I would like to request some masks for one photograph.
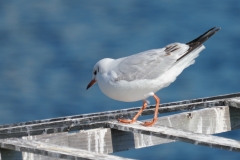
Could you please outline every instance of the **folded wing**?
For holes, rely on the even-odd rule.
[[[184,44],[177,43],[173,43],[165,47],[165,48],[150,50],[133,55],[125,58],[121,60],[121,61],[112,71],[116,73],[117,76],[116,81],[121,80],[131,81],[135,80],[148,79],[154,79],[160,76],[165,72],[181,57],[186,53],[189,48],[188,45]]]

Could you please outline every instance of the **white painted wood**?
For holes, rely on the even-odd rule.
[[[229,107],[227,106],[218,106],[220,107],[216,107],[198,110],[172,115],[160,118],[159,119],[155,125],[156,126],[160,125],[161,126],[166,126],[184,130],[189,131],[196,132],[194,133],[214,134],[229,131],[231,130],[230,118],[229,113]]]
[[[99,129],[86,130],[82,130],[79,132],[72,133],[68,133],[64,132],[65,133],[52,134],[37,136],[33,136],[23,137],[23,139],[36,140],[46,143],[49,143],[61,146],[65,146],[73,148],[81,149],[86,150],[92,152],[101,153],[105,153],[105,154],[113,152],[112,148],[112,144],[111,131],[109,128],[97,128]],[[35,155],[32,153],[26,153],[25,151],[24,156],[27,157],[32,157],[32,159],[43,159],[45,158],[41,155]],[[24,158],[24,160],[26,160],[29,158]],[[51,160],[54,159],[53,157]]]
[[[132,124],[126,124],[120,123],[116,121],[111,121],[113,122],[108,122],[110,128],[118,129],[119,130],[132,132],[137,133],[145,134],[150,136],[154,136],[168,139],[180,141],[190,143],[197,145],[201,145],[218,148],[225,149],[232,151],[240,151],[240,142],[235,140],[209,135],[196,133],[168,127],[163,126],[145,127],[139,124],[143,123],[138,121],[139,122]],[[151,143],[155,143],[152,141],[148,142]]]
[[[229,107],[227,106],[219,106],[221,107],[216,107],[212,108],[204,109],[188,112],[181,113],[173,115],[162,117],[160,117],[154,127],[159,126],[165,126],[183,130],[187,131],[191,131],[196,133],[213,134],[229,131],[231,130],[231,127],[229,113]],[[167,139],[159,137],[157,137],[153,135],[151,136],[139,133],[134,133],[135,147],[133,148],[139,148],[156,145],[166,143],[174,142],[174,140]]]
[[[130,108],[118,110],[88,114],[77,115],[40,120],[18,123],[14,124],[0,125],[0,139],[6,138],[27,136],[47,134],[66,132],[70,131],[74,131],[82,129],[90,129],[104,127],[104,124],[101,122],[109,121],[120,118],[132,118],[141,107],[137,107],[133,108]],[[162,104],[159,110],[159,113],[164,113],[185,110],[192,110],[225,105],[228,100],[234,98],[240,97],[240,93],[235,93],[233,94],[223,95],[212,97],[202,98],[175,102]],[[142,115],[148,115],[153,114],[155,108],[155,104],[154,106],[149,106],[143,111]]]
[[[240,97],[235,97],[237,98],[233,98],[226,100],[229,106],[237,108],[240,108]]]
[[[87,159],[92,160],[98,159],[99,160],[110,160],[108,159],[114,160],[118,160],[127,159],[115,156],[104,154],[94,152],[84,151],[86,150],[77,149],[69,147],[61,146],[49,143],[39,142],[40,141],[29,140],[17,138],[11,138],[9,139],[1,139],[0,142],[1,148],[9,149],[17,151],[26,151],[32,153],[43,155],[55,158],[62,159],[72,159],[83,160]],[[36,159],[32,159],[32,157],[24,155],[23,159],[30,159],[34,160]]]
[[[190,111],[164,117],[159,117],[159,119],[153,127],[147,127],[141,128],[140,122],[128,125],[119,123],[112,120],[122,116],[131,118],[139,108],[132,108],[123,110],[106,112],[57,118],[46,120],[37,121],[8,125],[0,126],[0,138],[15,137],[20,137],[24,135],[30,135],[23,138],[24,143],[32,141],[38,143],[54,145],[58,147],[64,147],[72,149],[82,150],[91,153],[101,154],[102,153],[109,153],[126,150],[173,142],[177,140],[190,143],[203,145],[236,151],[239,151],[239,142],[229,139],[212,136],[206,135],[224,132],[240,128],[240,93],[227,95],[177,102],[166,104],[162,104],[159,111],[161,116],[161,112],[170,112],[184,110],[192,110]],[[54,160],[60,158],[59,155],[69,159],[69,156],[65,157],[65,153],[54,152],[45,148],[39,150],[30,145],[27,149],[15,143],[4,146],[8,149],[20,151],[28,151],[23,153],[23,158],[28,159]],[[142,115],[147,115],[154,112],[154,107],[150,105]],[[68,133],[68,131],[74,131],[74,133]],[[75,131],[81,130],[79,133]],[[2,141],[8,139],[0,139]],[[89,130],[83,130],[89,128]],[[211,139],[214,141],[209,141]]]
[[[146,147],[166,143],[173,142],[174,140],[162,138],[157,136],[152,135],[152,136],[144,134],[128,132],[116,130],[112,130],[105,128],[97,128],[99,129],[84,130],[74,133],[66,133],[48,134],[36,136],[32,136],[24,137],[26,139],[37,140],[42,142],[46,142],[59,145],[82,149],[99,153],[109,153],[126,150]],[[222,107],[217,107],[176,114],[159,118],[155,126],[167,126],[188,131],[192,131],[196,133],[213,134],[227,131],[231,130],[229,115],[229,108],[226,106],[220,106]]]

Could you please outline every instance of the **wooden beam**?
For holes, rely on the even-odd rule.
[[[118,119],[119,117],[132,118],[141,107],[135,107],[137,108],[132,108],[113,111],[96,113],[92,114],[86,114],[74,116],[70,116],[50,119],[46,120],[35,121],[15,124],[7,125],[0,126],[0,139],[3,138],[18,137],[30,135],[49,134],[53,133],[66,132],[75,130],[84,129],[104,127],[102,122]],[[240,96],[239,92],[238,94],[233,94],[221,96],[191,100],[186,101],[182,101],[171,103],[161,104],[159,111],[161,113],[165,113],[169,112],[178,111],[198,109],[207,108],[211,107],[224,105],[226,100],[231,97]],[[155,106],[148,106],[141,115],[148,115],[153,113]]]
[[[95,113],[87,114],[76,115],[72,116],[60,117],[49,119],[31,121],[12,124],[0,125],[1,132],[3,133],[4,131],[3,129],[11,128],[13,129],[8,131],[13,132],[15,128],[18,133],[21,127],[22,131],[31,129],[31,127],[38,127],[36,126],[40,127],[34,129],[40,129],[41,127],[41,123],[44,127],[44,124],[51,124],[51,122],[55,122],[71,120],[78,119],[84,119],[85,123],[83,124],[89,123],[93,123],[94,119],[92,121],[91,117],[101,117],[110,116],[109,119],[114,118],[120,118],[114,116],[122,116],[129,115],[128,112],[136,112],[142,107],[134,107],[136,108],[131,108],[118,110],[108,111]],[[217,96],[201,98],[189,100],[188,100],[166,103],[161,104],[161,107],[159,111],[161,113],[165,113],[175,111],[184,110],[188,110],[202,108],[206,108],[214,106],[224,105],[225,101],[232,98],[240,97],[240,93],[233,93],[231,94],[221,95]],[[154,111],[155,105],[151,105],[153,106],[148,106],[145,110],[142,115],[149,115],[148,110],[151,110],[151,114],[153,109]],[[27,127],[25,126],[29,126],[29,128]],[[101,120],[101,118],[98,119]]]
[[[132,149],[141,148],[145,147],[150,146],[173,142],[171,139],[167,139],[152,135],[148,135],[139,133],[135,133],[106,128],[99,128],[97,129],[83,130],[79,132],[71,133],[58,133],[24,137],[26,139],[34,140],[51,143],[53,144],[82,149],[89,151],[100,153],[109,153]],[[217,107],[181,113],[168,116],[160,117],[157,122],[154,126],[167,126],[188,131],[192,131],[196,133],[212,134],[229,131],[231,128],[229,113],[229,107],[225,106],[220,106],[222,107]]]
[[[180,129],[186,131],[191,131],[195,133],[212,134],[214,134],[229,131],[231,130],[231,127],[229,113],[229,107],[225,106],[221,106],[223,107],[220,107],[205,109],[189,112],[182,113],[164,117],[159,118],[157,122],[154,126],[155,127],[162,126],[171,127],[175,129]],[[135,139],[140,142],[136,143],[136,148],[141,148],[146,146],[150,146],[159,144],[173,142],[173,140],[169,139],[165,139],[160,137],[156,137],[152,135],[138,134]]]
[[[232,94],[222,95],[210,97],[196,99],[180,101],[161,104],[160,112],[162,113],[174,111],[185,110],[195,109],[201,108],[205,108],[215,106],[223,105],[224,101],[229,99],[232,98],[240,97],[240,93],[234,93]],[[47,123],[56,122],[74,119],[78,119],[82,118],[85,119],[85,125],[86,123],[90,123],[94,120],[88,119],[87,121],[86,118],[95,117],[100,117],[105,115],[107,116],[116,114],[120,116],[124,116],[124,115],[129,113],[126,112],[136,112],[142,107],[134,107],[136,108],[131,108],[118,110],[102,112],[95,113],[89,114],[76,115],[72,116],[61,117],[49,119],[42,120],[38,120],[26,122],[17,123],[13,124],[1,125],[0,128],[13,128],[22,126],[26,126],[36,124],[43,124]],[[148,110],[152,110],[156,107],[153,104],[152,106],[148,106],[145,110],[145,114],[143,113],[142,115],[148,114]],[[196,104],[196,108],[194,108],[195,106]],[[204,106],[201,105],[205,104],[204,105]],[[111,117],[108,118],[111,119]]]
[[[235,97],[233,98],[227,99],[225,103],[226,105],[237,108],[240,108],[240,97]]]
[[[165,126],[183,130],[187,131],[191,131],[195,133],[212,134],[214,134],[224,132],[231,131],[231,123],[230,118],[229,107],[227,106],[220,106],[218,107],[208,108],[204,109],[186,112],[181,113],[168,116],[160,118],[154,126]]]
[[[9,139],[1,139],[0,142],[1,148],[9,149],[12,150],[37,154],[41,155],[48,156],[46,160],[50,157],[56,158],[59,159],[66,159],[83,160],[87,159],[88,160],[93,160],[97,159],[102,160],[110,160],[108,159],[115,160],[121,160],[126,159],[128,158],[124,158],[110,155],[97,153],[68,147],[56,145],[49,143],[45,143],[37,141],[15,138],[11,138]],[[28,159],[31,157],[26,157],[26,154],[24,158],[24,159]]]
[[[81,149],[86,150],[92,152],[108,154],[113,152],[111,132],[111,128],[99,128],[95,129],[87,130],[82,130],[79,132],[68,133],[66,132],[61,133],[49,134],[35,136],[31,136],[23,137],[23,139],[34,140],[40,141],[45,143],[45,142],[57,145],[65,146],[73,148]]]
[[[157,122],[153,127],[164,126],[171,127],[175,129],[180,129],[186,131],[191,131],[195,133],[214,134],[229,131],[231,130],[231,124],[229,114],[229,106],[220,106],[220,107],[204,109],[188,112],[181,113],[173,115],[161,117],[157,120]],[[141,148],[149,146],[159,145],[160,144],[173,142],[174,140],[167,138],[151,135],[133,132],[131,135],[126,128],[126,130],[119,131],[118,129],[112,129],[112,137],[114,137],[113,142],[114,151],[128,150],[135,148]],[[148,127],[145,128],[148,129]]]
[[[232,151],[240,151],[240,142],[235,140],[224,138],[219,137],[205,134],[201,134],[188,131],[185,131],[178,129],[163,126],[145,127],[141,125],[139,125],[143,122],[138,122],[134,124],[127,124],[119,123],[116,121],[111,121],[113,122],[108,122],[108,126],[111,128],[124,131],[143,134],[151,136],[154,136],[162,138],[169,139],[175,141],[180,141],[190,143],[197,145],[203,145],[205,146],[217,148],[224,149]],[[155,143],[152,141],[148,142],[151,143]]]
[[[131,125],[124,125],[120,123],[115,123],[114,120],[118,117],[133,117],[139,108],[134,108],[93,114],[81,115],[44,120],[0,126],[0,138],[18,137],[25,136],[29,136],[26,140],[36,139],[40,143],[52,142],[55,145],[64,145],[64,147],[71,148],[80,149],[101,153],[108,153],[131,149],[134,148],[140,148],[159,144],[172,142],[176,140],[185,141],[191,143],[204,145],[238,151],[240,149],[233,144],[232,148],[229,143],[224,143],[230,139],[222,139],[215,136],[212,137],[215,141],[207,143],[201,139],[206,139],[205,135],[199,136],[200,140],[194,139],[195,133],[213,134],[228,131],[232,129],[238,129],[240,125],[239,111],[240,101],[239,99],[240,93],[228,95],[206,98],[172,103],[162,104],[160,108],[159,113],[176,111],[189,110],[188,112],[178,114],[165,117],[161,117],[154,127],[145,127],[145,129],[150,128],[160,128],[160,133],[155,132],[155,130],[145,130]],[[149,106],[143,115],[147,115],[154,112],[154,106]],[[97,141],[89,143],[91,147],[84,145],[92,139],[104,142],[105,146],[103,147]],[[188,137],[180,137],[183,135],[175,135],[170,133],[173,132],[177,132],[191,135],[189,140]],[[167,134],[164,133],[161,125],[166,126]],[[80,133],[67,133],[70,131],[75,131],[78,130],[82,130]],[[100,133],[105,132],[105,136],[99,139],[98,140]],[[220,106],[223,105],[234,106],[230,108],[230,112],[228,106]],[[105,128],[107,127],[113,128],[111,130]],[[202,109],[200,110],[191,111],[194,109]],[[24,157],[29,156],[27,152]],[[230,140],[231,142],[237,142],[239,141],[234,141]],[[219,143],[215,142],[220,139]],[[83,129],[91,129],[85,131]],[[40,135],[38,136],[30,136],[32,135]],[[120,129],[120,131],[115,129]]]

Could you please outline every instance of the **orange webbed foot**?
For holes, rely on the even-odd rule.
[[[155,120],[155,118],[151,121],[147,121],[140,125],[142,125],[146,127],[150,127],[154,125],[156,123],[157,119],[157,117]]]
[[[119,122],[124,123],[131,124],[135,122],[137,121],[133,119],[132,120],[126,119],[118,119]]]

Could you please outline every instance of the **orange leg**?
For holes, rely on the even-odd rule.
[[[153,97],[155,98],[156,102],[156,107],[153,120],[151,121],[145,122],[141,125],[146,126],[153,126],[151,125],[155,124],[156,120],[157,122],[158,115],[159,103],[160,105],[160,100],[154,93]]]
[[[119,122],[126,123],[130,124],[136,122],[137,118],[140,116],[143,111],[147,106],[147,103],[144,99],[143,104],[143,106],[142,107],[134,117],[132,120],[124,119],[118,119]]]

